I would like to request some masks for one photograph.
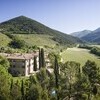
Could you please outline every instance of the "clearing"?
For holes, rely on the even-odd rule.
[[[81,66],[83,66],[87,60],[95,61],[98,67],[99,66],[100,68],[100,57],[99,57],[95,55],[90,53],[89,50],[85,49],[77,48],[73,47],[75,48],[69,48],[63,52],[62,51],[61,56],[63,60],[63,62],[70,61],[75,61],[81,64]]]

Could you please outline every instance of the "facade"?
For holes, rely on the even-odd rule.
[[[34,69],[34,55],[36,57],[37,65],[37,70],[39,70],[39,60],[38,53],[27,53],[23,54],[19,53],[10,54],[6,53],[0,53],[0,55],[4,56],[9,60],[10,64],[9,72],[14,76],[29,76],[29,75],[34,73],[35,72]]]

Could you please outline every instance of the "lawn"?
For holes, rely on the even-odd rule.
[[[95,61],[98,66],[100,67],[100,57],[93,55],[95,54],[90,54],[89,51],[90,50],[78,48],[69,48],[63,52],[62,53],[61,55],[63,59],[63,62],[70,61],[75,61],[81,64],[81,66],[83,66],[87,60]]]

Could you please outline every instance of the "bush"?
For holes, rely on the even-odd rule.
[[[91,46],[84,44],[83,45],[79,45],[78,48],[88,49],[91,50],[93,48]]]
[[[25,47],[26,45],[24,40],[20,40],[16,38],[10,42],[9,45],[11,47],[15,48],[19,48],[20,49]]]
[[[93,47],[90,52],[96,55],[100,56],[100,48],[96,47]]]

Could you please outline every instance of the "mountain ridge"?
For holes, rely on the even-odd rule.
[[[84,31],[74,32],[70,34],[70,35],[80,38],[90,33],[91,32],[93,31],[87,30],[82,30]]]
[[[40,34],[44,35],[45,34],[51,36],[53,36],[52,40],[55,41],[56,41],[60,44],[69,44],[82,43],[82,42],[81,40],[77,38],[61,32],[50,28],[41,23],[30,18],[28,18],[24,16],[18,16],[20,17],[16,17],[7,21],[0,23],[0,29],[3,31],[1,31],[2,33],[15,34]]]
[[[85,32],[84,30],[82,31],[71,33],[70,35],[77,37],[85,41],[93,43],[100,43],[100,27],[95,30],[93,31],[88,30],[90,31],[87,30]]]

